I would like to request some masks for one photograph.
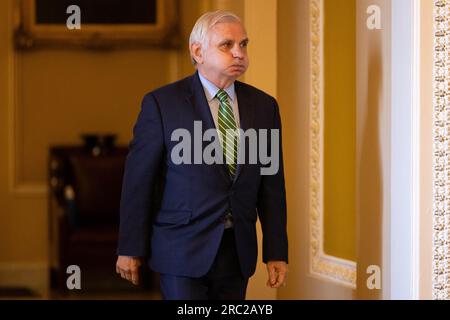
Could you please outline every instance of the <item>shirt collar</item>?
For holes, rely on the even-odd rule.
[[[200,72],[198,72],[199,77],[202,84],[204,88],[207,100],[209,102],[215,98],[217,94],[217,93],[220,89],[206,78],[202,76]],[[226,91],[231,100],[234,101],[235,97],[235,89],[234,82],[228,87],[222,90]]]

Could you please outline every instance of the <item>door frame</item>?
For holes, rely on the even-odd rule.
[[[421,127],[420,119],[421,115],[421,33],[421,0],[391,0],[391,92],[390,96],[391,112],[391,128],[390,209],[386,213],[383,234],[383,278],[384,286],[383,299],[419,299],[420,262],[420,214],[421,188],[420,163],[421,145],[420,141]]]

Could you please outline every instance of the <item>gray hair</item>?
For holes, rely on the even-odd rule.
[[[190,51],[194,43],[198,43],[204,46],[208,45],[207,44],[207,35],[210,29],[217,24],[223,22],[237,22],[241,23],[241,19],[235,14],[229,11],[217,10],[218,11],[208,12],[202,15],[197,21],[194,26],[190,35],[189,42],[189,47]],[[194,65],[198,64],[192,56],[192,51],[191,54],[191,58]]]

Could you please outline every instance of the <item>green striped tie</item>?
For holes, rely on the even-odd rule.
[[[216,96],[220,100],[220,105],[218,115],[219,134],[221,139],[223,151],[225,156],[225,160],[228,167],[231,178],[234,178],[235,172],[236,174],[238,139],[237,128],[234,116],[232,107],[229,102],[228,95],[223,89],[220,89]]]

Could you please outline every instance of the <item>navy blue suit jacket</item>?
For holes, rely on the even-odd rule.
[[[276,175],[261,175],[262,162],[239,164],[235,178],[231,180],[225,164],[173,164],[170,151],[179,141],[171,141],[172,132],[179,128],[187,129],[194,137],[194,121],[202,121],[203,130],[216,128],[199,78],[196,72],[194,75],[151,92],[144,97],[139,115],[133,130],[133,138],[130,143],[125,169],[121,199],[118,255],[147,257],[151,268],[157,272],[190,277],[201,277],[207,273],[215,258],[224,230],[224,217],[231,207],[233,217],[236,242],[241,269],[244,277],[250,277],[255,271],[257,259],[257,246],[256,221],[259,216],[263,232],[263,261],[278,260],[288,261],[288,248],[286,228],[286,204],[281,141],[279,151],[280,166]],[[236,81],[235,88],[239,106],[241,129],[280,129],[281,140],[281,125],[278,106],[274,98],[249,85]],[[162,176],[162,198],[158,207],[152,211],[152,194],[158,174]],[[204,147],[211,142],[202,142]]]

